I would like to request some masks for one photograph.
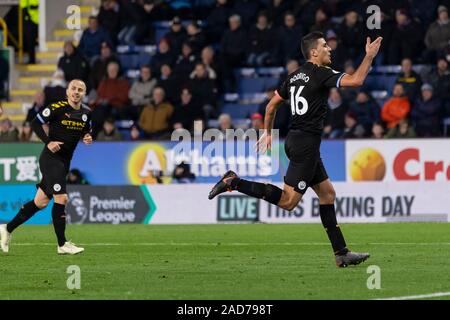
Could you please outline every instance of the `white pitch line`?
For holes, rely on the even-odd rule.
[[[406,296],[398,297],[384,298],[374,299],[377,300],[408,300],[423,299],[439,297],[446,296],[450,296],[450,292],[438,292],[440,293],[422,294],[423,295]]]
[[[330,244],[326,242],[297,242],[275,243],[265,243],[257,242],[259,243],[241,242],[171,242],[146,242],[142,243],[79,243],[80,245],[95,246],[329,246]],[[450,242],[420,243],[416,243],[412,242],[408,243],[404,242],[405,243],[349,243],[349,245],[358,246],[370,245],[373,246],[450,246]],[[12,245],[25,246],[37,246],[41,245],[48,246],[52,246],[56,243],[41,243],[37,242],[31,243],[14,243],[13,241]]]

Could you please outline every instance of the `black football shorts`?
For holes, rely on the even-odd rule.
[[[308,188],[329,179],[320,155],[320,149],[321,137],[319,136],[297,130],[291,130],[288,135],[285,141],[285,151],[287,156],[290,161],[284,180],[285,184],[294,187],[294,191],[304,194]]]
[[[44,150],[41,154],[39,161],[40,170],[42,174],[42,179],[40,183],[36,185],[37,188],[41,188],[49,199],[52,199],[55,194],[66,194],[66,178],[69,171],[70,164],[68,162],[58,158],[58,157],[50,154],[50,151]]]

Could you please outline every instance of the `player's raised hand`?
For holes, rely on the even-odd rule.
[[[377,54],[381,45],[382,37],[379,37],[372,42],[370,41],[370,37],[367,37],[366,44],[366,54],[371,57],[374,58]]]
[[[267,131],[265,131],[256,144],[255,147],[256,152],[263,154],[266,152],[266,151],[271,149],[272,141],[272,136],[268,134],[267,135]]]
[[[63,144],[63,142],[57,141],[52,141],[48,143],[47,148],[53,153],[54,153],[60,150],[62,148],[59,146]]]
[[[88,145],[92,144],[93,140],[92,136],[88,133],[84,135],[83,140],[83,144],[84,142],[87,146]]]

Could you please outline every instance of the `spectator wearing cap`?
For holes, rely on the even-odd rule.
[[[251,129],[258,130],[264,129],[264,120],[263,116],[259,113],[253,113],[250,118],[251,120]]]
[[[349,109],[355,116],[357,120],[364,128],[367,133],[370,133],[373,123],[380,121],[380,114],[381,110],[379,106],[367,90],[361,89],[358,93],[355,100],[350,103]]]
[[[101,47],[101,43],[106,42],[111,43],[110,37],[107,31],[106,31],[98,25],[98,19],[94,16],[90,16],[88,22],[88,27],[82,34],[78,48],[80,51],[89,61],[96,56],[100,55]]]
[[[155,74],[156,77],[159,77],[160,75],[161,66],[165,64],[166,64],[172,67],[175,61],[175,57],[174,53],[171,49],[171,47],[169,41],[165,38],[161,38],[158,45],[158,50],[154,56],[153,56],[150,64],[151,70],[153,70]]]
[[[54,73],[50,82],[44,87],[45,105],[48,105],[52,103],[57,102],[61,100],[65,100],[67,97],[66,92],[66,88],[67,84],[65,80],[64,72],[61,69],[57,69]]]
[[[440,5],[437,10],[438,14],[437,20],[430,25],[427,30],[424,41],[427,49],[426,52],[426,58],[427,62],[431,62],[436,60],[436,57],[444,52],[449,43],[450,35],[450,22],[448,13],[448,9],[444,5]]]
[[[12,122],[9,118],[5,118],[2,120],[0,120],[0,142],[15,142],[19,141],[19,132],[17,128],[13,126]]]
[[[441,133],[442,115],[441,100],[433,95],[433,88],[430,84],[426,83],[421,86],[421,99],[417,100],[411,111],[411,119],[413,123],[417,133],[418,137],[438,137]]]
[[[137,141],[141,139],[141,132],[139,126],[137,124],[133,124],[130,128],[130,135],[129,139],[132,141]]]
[[[353,9],[349,9],[345,14],[344,19],[337,29],[338,36],[343,47],[345,47],[348,54],[348,57],[354,61],[361,61],[365,44],[365,27],[360,20],[358,13]]]
[[[115,122],[113,118],[109,118],[104,121],[103,126],[103,130],[98,133],[96,140],[101,141],[118,141],[122,140],[122,136],[115,126]]]
[[[171,22],[170,31],[165,34],[164,37],[170,44],[171,47],[174,55],[178,56],[181,52],[182,44],[185,42],[187,38],[187,34],[185,29],[183,26],[179,17],[174,17]]]
[[[350,111],[348,111],[345,115],[344,121],[345,125],[343,132],[336,138],[340,138],[346,139],[350,138],[361,138],[365,135],[365,131],[363,126],[359,124],[358,123],[355,115]]]
[[[205,34],[202,30],[197,21],[193,21],[187,25],[187,37],[186,41],[190,43],[193,50],[193,53],[197,56],[200,54],[201,50],[205,47],[207,42]]]
[[[428,82],[433,86],[434,90],[434,96],[439,97],[443,102],[443,106],[445,117],[450,117],[450,74],[449,65],[446,59],[441,58],[437,60],[437,64],[433,71],[432,71],[428,77]]]
[[[227,28],[228,24],[228,19],[231,15],[231,11],[228,0],[216,0],[216,3],[214,7],[211,11],[207,18],[208,32],[208,38],[212,40],[215,39],[220,39],[224,33]]]
[[[342,44],[338,38],[336,33],[332,30],[331,29],[326,32],[326,40],[331,49],[331,67],[336,70],[342,70],[344,67],[345,61],[347,61],[349,56],[346,47]]]
[[[295,16],[293,12],[285,12],[284,18],[283,25],[278,28],[277,32],[277,36],[280,44],[279,47],[279,59],[283,64],[292,59],[299,59],[301,51],[300,46],[301,39],[303,35],[303,29],[298,25],[296,25],[296,21]]]
[[[143,130],[145,138],[152,139],[165,139],[170,137],[170,128],[171,118],[173,114],[174,110],[173,106],[165,100],[165,94],[164,89],[160,87],[156,87],[153,91],[152,98],[152,103],[145,106],[140,116],[139,121],[139,127]]]
[[[405,90],[407,96],[411,102],[416,100],[420,94],[420,90],[422,83],[421,77],[412,69],[412,61],[408,58],[404,58],[401,63],[401,71],[397,78],[396,82],[402,84]]]
[[[410,111],[410,102],[406,95],[402,84],[398,83],[394,85],[393,96],[386,101],[382,108],[381,113],[381,118],[386,124],[387,128],[392,128],[396,126],[400,121],[402,119],[407,117]]]
[[[247,45],[247,64],[250,66],[263,66],[270,65],[274,64],[275,60],[276,48],[277,47],[274,43],[275,34],[274,30],[270,26],[266,12],[262,12],[258,14],[258,15],[256,24],[250,28],[248,36],[249,37]]]
[[[398,9],[395,14],[396,26],[394,29],[390,43],[388,59],[388,64],[399,64],[403,58],[408,58],[414,60],[418,57],[423,48],[423,33],[421,27],[418,23],[411,19],[408,13],[405,9]]]
[[[403,138],[415,138],[417,135],[414,129],[410,124],[408,119],[405,118],[400,121],[398,125],[393,128],[389,129],[389,130],[386,135],[385,138],[391,139],[392,138],[396,139]]]
[[[89,75],[89,64],[88,62],[70,40],[64,43],[64,52],[63,56],[59,58],[58,64],[58,68],[62,70],[66,81],[69,82],[75,79],[80,79],[87,82]]]
[[[111,44],[105,42],[101,43],[101,53],[99,57],[94,58],[91,66],[91,70],[89,76],[89,81],[91,88],[97,90],[100,83],[102,79],[106,77],[107,73],[107,65],[111,62],[115,62],[120,65],[119,59],[112,51]]]
[[[332,88],[329,93],[328,103],[329,109],[324,125],[324,138],[335,138],[341,135],[344,129],[345,125],[345,116],[348,111],[349,107],[347,103],[343,100],[338,89],[336,88]]]

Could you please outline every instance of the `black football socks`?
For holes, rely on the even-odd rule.
[[[41,209],[36,206],[33,199],[27,203],[22,206],[18,213],[7,225],[7,231],[10,233],[14,231],[15,229],[28,220],[37,212]]]
[[[65,206],[64,204],[54,203],[52,210],[52,216],[55,233],[57,237],[58,244],[60,247],[64,245],[66,241],[65,235],[66,221],[65,210]]]
[[[320,215],[322,223],[327,233],[329,239],[332,245],[333,250],[336,255],[344,255],[349,251],[346,247],[345,240],[339,226],[337,222],[334,204],[327,204],[323,205],[320,205]]]
[[[272,204],[277,205],[281,199],[282,193],[281,189],[271,184],[267,184],[250,181],[239,178],[234,178],[231,182],[231,186],[233,190],[236,190],[247,195],[267,201]]]

